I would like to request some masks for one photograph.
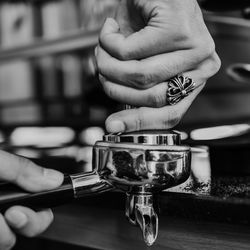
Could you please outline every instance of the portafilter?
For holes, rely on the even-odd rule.
[[[71,175],[65,175],[63,184],[58,188],[50,191],[34,193],[27,192],[12,184],[6,183],[0,185],[0,211],[3,212],[10,207],[14,205],[21,205],[36,209],[50,207],[69,202],[73,198],[78,198],[90,196],[115,189],[126,192],[127,196],[126,205],[126,216],[133,225],[137,225],[141,228],[144,240],[147,245],[152,245],[156,239],[158,232],[158,217],[154,209],[153,195],[158,193],[165,189],[181,184],[189,177],[190,171],[191,158],[190,147],[181,145],[180,140],[180,136],[177,132],[171,131],[141,131],[126,133],[105,135],[102,141],[97,141],[93,148],[93,172],[82,173]]]

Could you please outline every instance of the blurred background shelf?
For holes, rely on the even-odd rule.
[[[57,39],[50,40],[38,41],[34,43],[23,46],[7,49],[0,49],[0,64],[11,60],[20,59],[28,59],[41,56],[48,55],[63,53],[78,50],[88,49],[95,46],[98,41],[98,30],[94,31],[79,31],[74,34],[70,35]]]

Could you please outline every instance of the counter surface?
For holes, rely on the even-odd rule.
[[[96,249],[122,250],[141,249],[149,249],[144,243],[139,228],[131,226],[127,221],[124,214],[123,203],[123,194],[119,193],[104,194],[106,195],[83,200],[83,199],[68,205],[55,209],[55,223],[41,236],[44,238],[73,245]],[[182,216],[170,215],[166,214],[168,203],[161,204],[159,234],[158,239],[155,244],[151,249],[179,250],[180,249],[207,249],[211,250],[242,249],[250,249],[250,227],[247,225],[236,223],[213,222],[201,219],[196,210],[201,209],[195,199],[189,198],[188,201],[192,200],[193,208],[196,207],[197,209],[190,210],[192,206],[189,205],[187,210],[185,210],[185,201],[180,209],[187,212],[187,216],[182,212]],[[162,194],[170,197],[159,200],[170,200],[172,205],[174,203],[171,199],[171,194]],[[178,201],[183,201],[187,198],[178,198]],[[173,214],[170,209],[168,212]],[[208,211],[206,207],[203,209]]]

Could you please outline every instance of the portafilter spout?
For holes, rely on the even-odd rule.
[[[140,227],[142,231],[144,239],[147,245],[152,245],[157,236],[158,228],[158,217],[154,210],[153,195],[160,192],[165,189],[182,183],[189,177],[190,169],[191,156],[189,147],[180,145],[180,138],[179,134],[171,131],[142,131],[113,135],[105,135],[103,141],[97,141],[93,149],[93,171],[89,173],[81,173],[74,175],[65,175],[64,183],[58,188],[53,190],[36,193],[30,193],[19,188],[11,184],[0,184],[0,211],[3,212],[10,207],[14,205],[22,205],[37,209],[55,206],[69,201],[73,198],[78,198],[93,195],[112,190],[114,188],[127,193],[127,202],[126,215],[131,223]]]
[[[131,194],[127,194],[126,207],[126,216],[131,224],[140,226],[143,236],[144,242],[149,246],[151,246],[155,241],[157,237],[158,233],[158,216],[155,211],[154,209],[153,200],[154,199],[152,194],[143,194],[137,195]]]

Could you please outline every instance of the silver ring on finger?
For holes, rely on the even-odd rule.
[[[191,93],[193,92],[196,87],[196,85],[192,78],[182,75],[184,74],[179,74],[172,78],[167,81],[168,87],[166,94],[167,100],[167,104],[170,105],[174,105],[178,103],[186,97]]]

